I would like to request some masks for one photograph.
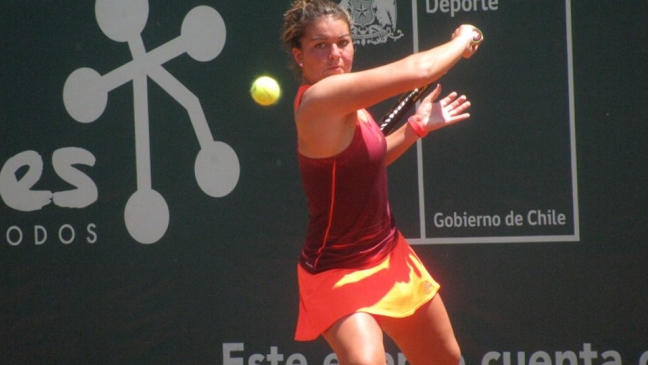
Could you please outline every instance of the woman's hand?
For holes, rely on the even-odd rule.
[[[470,103],[464,95],[458,97],[457,92],[452,92],[438,102],[434,102],[441,92],[441,85],[438,84],[434,90],[425,98],[421,102],[414,116],[420,125],[428,132],[468,119],[471,115],[465,111],[470,107]]]
[[[478,32],[482,39],[482,33],[477,30],[477,28],[471,25],[466,24],[459,27],[452,33],[451,38],[453,40],[459,38],[466,42],[465,50],[461,56],[465,58],[469,58],[478,50],[479,44],[474,38]]]

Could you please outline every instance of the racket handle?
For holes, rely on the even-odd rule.
[[[482,43],[484,41],[484,37],[482,32],[477,28],[474,27],[473,30],[473,38],[471,43],[474,45],[478,45]]]
[[[384,135],[389,135],[409,110],[420,98],[431,85],[431,84],[410,91],[402,95],[393,106],[382,118],[379,123],[379,126]]]

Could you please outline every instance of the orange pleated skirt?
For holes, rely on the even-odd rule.
[[[334,269],[315,274],[311,274],[298,265],[298,281],[300,297],[299,314],[295,337],[296,341],[308,341],[316,339],[319,335],[341,318],[356,312],[364,312],[374,315],[401,318],[411,315],[420,307],[435,296],[440,286],[430,275],[403,236],[399,233],[398,244],[390,255],[377,265],[366,269]]]

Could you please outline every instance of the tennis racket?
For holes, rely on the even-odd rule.
[[[432,84],[430,84],[411,91],[402,95],[393,106],[382,118],[379,123],[379,126],[384,135],[389,135],[409,110],[421,97],[424,93]]]
[[[416,103],[432,84],[429,84],[411,91],[402,95],[392,107],[381,119],[379,123],[379,126],[381,130],[386,136],[390,134],[412,106]],[[473,36],[472,45],[480,45],[484,40],[483,33],[477,28],[473,28]]]

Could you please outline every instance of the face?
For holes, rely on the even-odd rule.
[[[352,67],[354,52],[353,42],[350,34],[350,30],[347,24],[344,20],[336,19],[329,17],[324,17],[310,25],[305,29],[305,33],[301,40],[301,49],[293,48],[293,55],[296,62],[301,65],[303,80],[308,83],[312,84],[328,76],[350,72]]]

